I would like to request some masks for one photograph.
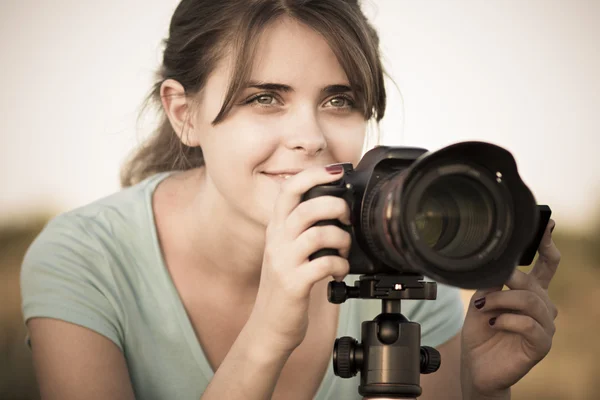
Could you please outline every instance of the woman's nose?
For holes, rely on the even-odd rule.
[[[310,113],[304,113],[295,117],[297,123],[293,123],[291,129],[288,129],[284,139],[286,147],[292,150],[305,152],[307,155],[312,156],[317,154],[322,151],[327,147],[327,143],[324,131],[317,117],[314,112]]]

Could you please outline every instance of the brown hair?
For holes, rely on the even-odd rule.
[[[194,97],[203,87],[209,75],[229,49],[235,57],[234,72],[222,108],[212,124],[216,124],[224,119],[231,108],[236,95],[243,87],[248,78],[257,40],[267,25],[278,17],[286,15],[314,29],[322,35],[329,44],[343,68],[357,97],[357,105],[361,106],[366,121],[372,118],[379,122],[385,113],[386,95],[384,85],[384,73],[379,54],[379,37],[366,18],[356,0],[181,0],[171,19],[168,38],[163,41],[165,47],[162,65],[156,74],[157,80],[144,102],[143,110],[152,102],[159,110],[160,126],[142,147],[136,150],[122,168],[121,183],[123,187],[130,186],[156,173],[173,170],[185,170],[204,165],[202,148],[185,146],[175,133],[162,107],[160,92],[161,85],[167,79],[175,79],[185,88],[186,96]]]

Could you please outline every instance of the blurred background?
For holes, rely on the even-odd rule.
[[[549,291],[559,310],[553,348],[549,355],[513,388],[513,399],[597,399],[600,392],[597,333],[600,328],[600,163],[596,159],[600,143],[600,1],[594,0],[452,0],[364,0],[364,10],[380,32],[385,66],[393,81],[387,81],[389,104],[382,126],[383,144],[416,146],[434,150],[454,142],[474,139],[492,142],[510,150],[516,158],[520,172],[540,204],[550,204],[557,225],[553,236],[564,258]],[[153,118],[136,121],[141,101],[152,83],[152,75],[161,58],[160,40],[165,36],[176,0],[1,0],[0,5],[0,114],[0,325],[0,400],[38,399],[21,316],[18,274],[24,251],[50,217],[119,190],[118,170],[127,153],[152,129]],[[473,292],[463,291],[466,302]]]

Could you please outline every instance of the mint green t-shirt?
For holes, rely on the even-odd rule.
[[[152,211],[152,194],[157,184],[169,174],[161,173],[123,190],[85,206],[60,215],[51,220],[27,251],[21,270],[22,308],[25,321],[33,317],[50,317],[81,325],[103,335],[115,343],[125,356],[136,398],[142,400],[166,399],[198,400],[214,374],[200,345],[162,257]],[[462,302],[457,288],[439,284],[437,300],[408,300],[402,302],[402,312],[408,319],[421,324],[422,345],[438,346],[460,332],[464,318]],[[341,305],[337,337],[350,336],[360,341],[361,322],[372,319],[381,312],[381,301],[351,299]],[[361,399],[358,390],[360,374],[350,379],[335,377],[331,361],[315,399]],[[344,281],[351,286],[359,276],[350,274]]]

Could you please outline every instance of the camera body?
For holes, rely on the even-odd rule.
[[[316,225],[334,224],[350,233],[352,240],[349,256],[350,274],[408,274],[423,275],[442,283],[469,289],[475,289],[503,285],[516,266],[531,263],[549,219],[549,207],[537,205],[531,192],[519,176],[514,158],[507,150],[489,143],[471,141],[456,143],[433,153],[423,148],[379,146],[367,152],[354,169],[351,163],[344,163],[344,174],[342,178],[329,184],[316,186],[303,195],[303,201],[320,196],[335,196],[345,199],[349,206],[351,215],[351,226],[345,226],[337,220],[320,221]],[[336,249],[322,249],[313,254],[310,258],[339,254]]]

